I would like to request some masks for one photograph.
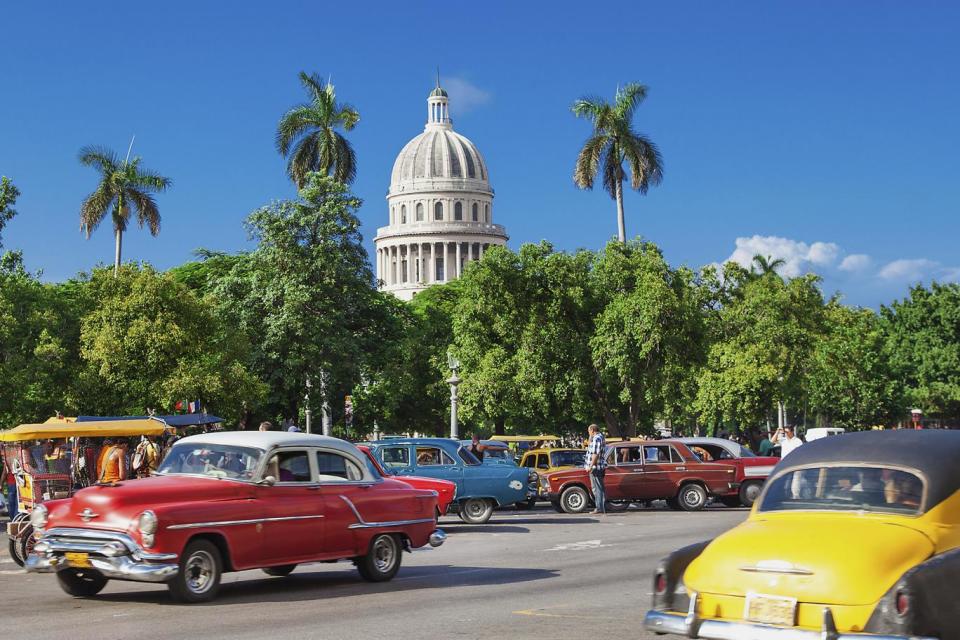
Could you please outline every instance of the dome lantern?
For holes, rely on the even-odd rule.
[[[432,127],[437,127],[452,128],[452,121],[449,116],[448,94],[440,85],[438,70],[436,87],[430,93],[428,97],[428,113],[427,128]]]

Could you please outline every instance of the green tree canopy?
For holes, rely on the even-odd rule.
[[[159,274],[150,267],[131,264],[122,267],[115,277],[103,269],[95,269],[88,284],[92,310],[82,319],[80,343],[85,366],[79,381],[79,404],[85,412],[97,414],[141,414],[148,410],[171,411],[178,400],[200,399],[213,411],[233,420],[241,414],[245,402],[256,404],[264,397],[264,387],[244,365],[248,345],[214,308],[168,274]]]
[[[919,408],[929,415],[955,419],[960,418],[960,284],[942,284],[934,282],[929,288],[920,285],[912,287],[907,297],[880,309],[886,334],[886,351],[895,375],[904,390],[906,402],[912,407]]]
[[[2,176],[0,179],[0,248],[3,248],[2,237],[2,231],[6,225],[18,212],[12,208],[20,194],[18,188],[12,183],[8,177]]]

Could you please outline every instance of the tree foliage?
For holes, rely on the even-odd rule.
[[[960,285],[934,283],[929,287],[913,286],[906,298],[881,309],[886,338],[885,350],[896,377],[902,384],[906,402],[912,407],[919,408],[929,415],[955,419],[960,418]]]
[[[0,179],[0,248],[3,247],[2,236],[2,232],[6,224],[18,213],[13,207],[21,193],[8,177],[2,176]]]

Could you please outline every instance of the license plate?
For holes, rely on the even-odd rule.
[[[796,599],[758,594],[747,594],[745,618],[750,621],[769,624],[792,626],[796,625]]]
[[[91,566],[88,553],[72,552],[68,552],[64,554],[68,565],[75,568],[91,568]]]

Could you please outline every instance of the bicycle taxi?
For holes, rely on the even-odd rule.
[[[98,465],[100,454],[107,448],[104,441],[145,436],[161,436],[171,428],[163,421],[155,419],[122,419],[79,422],[72,418],[57,417],[40,424],[23,424],[7,431],[0,432],[0,450],[7,467],[15,477],[18,502],[18,514],[7,526],[9,551],[13,560],[21,566],[31,551],[34,543],[33,529],[29,519],[30,513],[36,505],[47,501],[71,497],[76,490],[99,482]]]

